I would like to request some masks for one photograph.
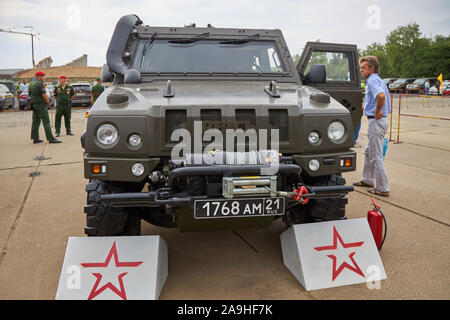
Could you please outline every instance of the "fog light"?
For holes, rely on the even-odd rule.
[[[314,159],[309,162],[309,169],[312,171],[317,171],[319,169],[320,165],[318,160]]]
[[[145,169],[143,165],[139,163],[135,163],[132,167],[132,171],[133,175],[137,176],[141,176],[144,173]]]
[[[318,144],[320,137],[318,133],[314,131],[310,133],[308,137],[308,140],[310,144],[314,145]]]
[[[142,139],[139,135],[135,134],[134,134],[130,136],[128,141],[131,146],[135,147],[139,146],[142,140]]]

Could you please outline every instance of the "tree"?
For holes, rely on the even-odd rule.
[[[372,43],[372,44],[368,46],[365,50],[360,50],[359,53],[360,57],[363,56],[376,56],[379,62],[379,74],[381,78],[389,78],[394,76],[391,71],[390,65],[389,64],[388,55],[387,55],[385,46],[379,43]]]
[[[400,26],[395,29],[386,36],[386,53],[388,57],[389,66],[393,74],[404,77],[413,77],[417,55],[417,50],[421,51],[423,46],[425,43],[421,39],[421,34],[419,25],[416,23],[411,23],[405,26]]]
[[[413,22],[407,25],[397,27],[386,36],[386,43],[373,43],[369,45],[364,49],[358,49],[359,57],[363,56],[372,55],[377,57],[380,65],[380,77],[385,78],[411,78],[436,77],[442,72],[445,79],[450,79],[450,36],[437,35],[433,38],[429,38],[422,36],[419,25]],[[335,54],[328,55],[322,52],[314,52],[309,62],[309,65],[316,63],[325,64],[327,67],[327,76],[334,77],[340,77],[345,71],[344,66]],[[295,54],[294,59],[297,63],[301,56]]]

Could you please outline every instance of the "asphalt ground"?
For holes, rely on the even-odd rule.
[[[168,243],[169,263],[169,276],[161,294],[160,299],[309,299],[450,299],[450,293],[450,165],[450,121],[434,119],[439,118],[450,118],[450,107],[424,106],[420,100],[409,100],[407,113],[434,118],[400,117],[400,144],[390,143],[385,162],[391,187],[390,198],[375,197],[387,217],[388,227],[387,239],[380,253],[388,278],[381,282],[381,288],[369,290],[366,283],[306,292],[283,264],[279,236],[285,227],[279,219],[267,229],[247,229],[213,232],[180,232],[176,229],[164,229],[142,222],[142,235],[161,235]],[[69,236],[84,236],[85,217],[83,210],[86,198],[81,146],[79,138],[85,126],[84,110],[73,110],[72,125],[75,136],[61,135],[62,144],[33,144],[30,139],[31,112],[0,112],[0,266],[0,299],[54,299]],[[372,206],[370,196],[363,187],[348,195],[347,217],[352,218],[366,217]],[[355,148],[358,154],[357,171],[343,175],[349,185],[361,177],[364,148]],[[393,127],[393,140],[397,138],[397,114],[398,98],[394,99]],[[359,141],[364,147],[367,143],[366,135],[367,120],[363,118]],[[41,125],[41,138],[45,136]]]

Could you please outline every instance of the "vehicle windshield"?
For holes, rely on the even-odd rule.
[[[406,83],[407,79],[398,79],[398,80],[394,82],[397,84],[402,84]]]
[[[90,86],[88,85],[74,85],[73,87],[74,91],[79,93],[80,92],[89,92],[90,90]]]
[[[2,84],[1,86],[0,84],[0,93],[6,94],[7,95],[11,94],[11,93],[8,87],[7,86]]]
[[[424,83],[426,79],[418,79],[414,81],[413,84],[423,84]]]
[[[207,73],[211,72],[220,73],[278,73],[287,72],[280,58],[275,41],[242,41],[242,43],[223,40],[199,40],[189,43],[178,43],[172,40],[154,40],[148,48],[145,47],[149,40],[141,40],[138,44],[133,66],[143,72],[178,72]]]

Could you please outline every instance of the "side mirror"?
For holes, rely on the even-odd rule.
[[[102,82],[113,82],[114,76],[109,69],[110,68],[106,65],[108,64],[104,64],[102,68],[101,74],[101,78],[100,76]]]
[[[311,69],[306,76],[306,81],[309,83],[322,83],[320,84],[326,83],[326,70],[325,65],[321,64],[316,64],[311,66]]]

